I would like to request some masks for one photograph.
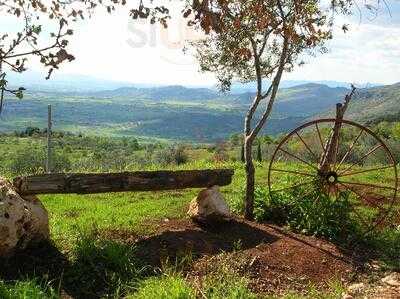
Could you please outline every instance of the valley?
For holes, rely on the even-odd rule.
[[[54,113],[54,126],[56,130],[90,135],[123,136],[133,136],[140,139],[179,141],[205,143],[225,139],[231,135],[242,131],[244,115],[254,96],[250,92],[222,94],[212,89],[202,88],[189,88],[181,86],[144,88],[126,87],[103,91],[88,91],[62,92],[48,91],[44,92],[27,90],[23,100],[6,99],[4,112],[0,117],[0,132],[11,132],[29,127],[45,128],[47,119],[47,105],[52,104]],[[341,101],[349,89],[313,83],[309,83],[281,89],[271,118],[262,133],[276,135],[287,132],[309,119],[331,116],[336,103]],[[400,84],[359,90],[358,94],[352,102],[347,117],[365,124],[375,124],[383,120],[396,121],[400,116],[400,109],[398,103],[400,99]]]

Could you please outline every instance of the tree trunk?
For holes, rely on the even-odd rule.
[[[259,140],[257,147],[257,160],[258,162],[262,162],[262,152],[261,147],[261,143]]]
[[[242,143],[241,146],[240,158],[242,163],[245,163],[245,159],[244,148],[244,143]]]
[[[255,179],[255,170],[252,157],[252,146],[253,140],[247,137],[244,144],[245,150],[246,175],[246,184],[245,207],[245,219],[250,220],[254,219],[254,201]]]

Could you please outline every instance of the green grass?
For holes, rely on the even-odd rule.
[[[54,299],[59,298],[57,293],[50,285],[50,284],[38,282],[36,279],[29,279],[8,283],[6,283],[0,280],[0,298],[5,299]]]
[[[135,294],[126,296],[129,299],[146,299],[150,298],[169,299],[196,299],[195,292],[191,286],[185,281],[183,277],[178,274],[167,274],[169,273],[161,275],[163,276],[149,278],[140,283],[138,290]]]
[[[114,231],[126,232],[133,236],[149,235],[155,232],[159,223],[164,219],[185,218],[188,204],[196,195],[199,190],[182,190],[166,192],[144,192],[112,193],[89,195],[51,195],[39,196],[49,213],[52,243],[49,249],[42,253],[41,260],[33,261],[40,266],[32,270],[29,266],[32,260],[14,261],[27,270],[15,276],[5,278],[0,283],[0,298],[59,298],[61,290],[77,298],[199,298],[271,298],[260,294],[254,294],[248,287],[248,278],[229,269],[218,269],[207,274],[199,286],[187,278],[181,268],[167,269],[159,269],[144,263],[140,256],[142,248],[138,248],[129,243],[125,243],[112,235]],[[172,164],[165,167],[171,169],[235,168],[235,173],[232,184],[221,189],[229,204],[238,213],[242,212],[245,181],[245,172],[243,164],[236,162],[213,162],[213,152],[206,149],[191,149],[189,163],[177,166]],[[363,240],[361,245],[376,251],[376,258],[388,269],[400,269],[400,231],[393,228]],[[267,182],[268,162],[256,163],[256,212],[271,211]],[[99,142],[105,147],[114,146],[119,150],[121,139],[109,144],[104,140],[92,140],[88,138],[81,145],[77,139],[67,141],[68,145],[78,149],[69,154],[73,162],[93,155]],[[34,139],[22,138],[6,138],[1,141],[0,152],[5,162],[12,154],[29,146],[33,148],[43,148],[44,139],[38,138]],[[320,292],[311,286],[304,295],[289,291],[284,298],[337,298],[341,291],[341,284],[335,284],[326,292]],[[151,162],[142,168],[138,165],[129,165],[126,170],[159,170],[160,166]],[[290,182],[288,177],[281,175],[275,183],[283,187],[287,186]],[[295,163],[281,163],[279,167],[295,170],[300,167]],[[371,183],[378,179],[377,174],[367,174],[364,178]],[[308,223],[329,225],[311,217]],[[144,155],[146,150],[140,149],[131,155]],[[382,172],[379,177],[391,178],[389,173]],[[311,227],[306,233],[315,233],[315,228]],[[228,155],[232,157],[237,154],[233,149]],[[270,221],[272,216],[261,219]],[[12,263],[6,267],[12,267]]]
[[[195,194],[193,190],[183,193],[174,192],[134,193],[104,194],[94,195],[49,195],[40,197],[46,208],[49,212],[52,237],[56,242],[61,241],[66,247],[77,236],[79,232],[93,226],[103,229],[108,228],[117,228],[128,229],[142,234],[151,231],[158,221],[165,218],[183,218],[186,212],[185,208],[190,200]]]

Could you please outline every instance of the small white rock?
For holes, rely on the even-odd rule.
[[[344,295],[343,293],[342,299],[353,299],[354,297],[349,294],[345,293]]]
[[[231,215],[230,210],[224,199],[223,195],[219,191],[219,186],[213,186],[213,187],[200,191],[197,197],[193,199],[189,206],[188,215],[193,219],[202,222],[219,222],[228,221],[231,219]]]
[[[389,275],[383,278],[382,281],[383,282],[388,285],[391,286],[396,287],[400,287],[400,273],[399,273],[394,272]]]
[[[349,294],[354,296],[355,295],[362,293],[365,288],[365,284],[363,283],[357,283],[349,286],[348,289],[347,288]]]

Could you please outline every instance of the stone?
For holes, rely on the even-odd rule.
[[[23,250],[29,245],[45,240],[49,240],[49,229],[48,214],[45,208],[36,196],[21,197],[15,190],[12,184],[4,178],[0,177],[0,257],[6,257],[11,255],[17,250]]]
[[[213,187],[200,191],[197,197],[193,199],[189,206],[188,215],[195,221],[207,224],[230,221],[232,219],[230,210],[223,196],[220,192],[218,186],[213,186]]]
[[[389,275],[388,275],[382,279],[382,283],[383,282],[388,285],[394,287],[400,287],[400,273],[399,273],[394,272]]]
[[[350,285],[347,290],[349,295],[357,295],[363,292],[365,288],[365,284],[363,283],[356,283],[351,285]]]
[[[346,294],[346,293],[342,295],[342,299],[353,299],[354,297],[349,294]]]

